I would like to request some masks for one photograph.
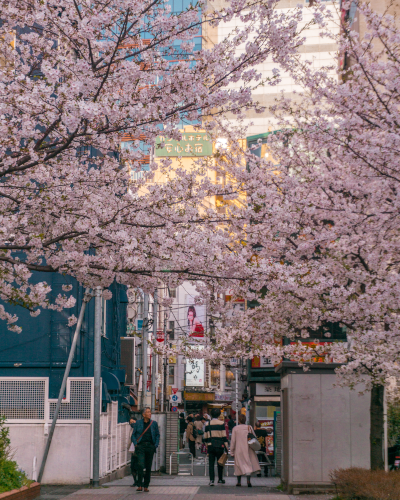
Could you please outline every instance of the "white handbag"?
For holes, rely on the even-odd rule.
[[[252,429],[249,425],[248,430],[248,446],[254,451],[258,451],[261,449],[261,445],[255,435],[251,432],[250,433],[250,428],[252,431]]]
[[[132,453],[136,452],[135,451],[135,446],[133,442],[132,441],[128,451]]]

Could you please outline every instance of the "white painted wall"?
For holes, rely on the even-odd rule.
[[[91,476],[91,424],[57,424],[54,434],[42,482],[44,484],[88,484]],[[33,465],[33,459],[37,456],[37,464],[36,469],[38,474],[46,441],[48,436],[44,434],[44,424],[15,424],[7,422],[10,432],[11,448],[18,466],[27,474],[28,478],[32,479]]]

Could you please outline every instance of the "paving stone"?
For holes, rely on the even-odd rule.
[[[180,499],[180,495],[192,495],[198,492],[198,487],[188,486],[157,486],[150,484],[149,487],[150,493],[160,495],[177,495]],[[136,494],[140,492],[136,492],[136,488],[131,488]],[[147,499],[147,493],[146,496]]]
[[[290,500],[289,496],[285,494],[273,493],[260,493],[251,491],[253,492],[246,494],[209,494],[198,494],[194,495],[193,500],[209,500],[210,496],[212,496],[213,500],[229,500],[230,498],[234,498],[234,500],[249,500],[249,498],[256,500]]]
[[[65,498],[65,499],[72,500],[93,500],[94,497],[92,493],[89,493],[85,491],[79,494],[70,495],[66,497]],[[106,495],[108,496],[103,498],[107,498],[107,500],[119,500],[125,496],[127,494],[123,491],[122,491],[118,494]]]
[[[137,500],[141,499],[152,500],[165,500],[165,495],[161,494],[153,494],[151,488],[149,493],[137,492],[124,498],[124,500]],[[183,495],[179,497],[179,500],[192,500],[193,496],[194,495]]]

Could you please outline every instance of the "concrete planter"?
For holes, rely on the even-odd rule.
[[[40,495],[40,489],[41,485],[37,482],[33,482],[30,486],[24,486],[19,489],[15,489],[4,493],[0,493],[0,500],[32,500]]]

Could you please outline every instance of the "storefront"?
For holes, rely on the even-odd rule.
[[[220,409],[224,414],[225,416],[232,415],[232,411],[231,406],[235,395],[231,392],[225,392],[223,393],[215,393],[215,399],[213,403],[208,403],[208,413],[210,414],[211,409],[216,408]]]
[[[272,381],[270,382],[262,382],[255,383],[250,385],[251,395],[251,410],[250,415],[251,423],[254,427],[256,421],[260,422],[261,427],[266,429],[269,433],[266,439],[266,450],[271,459],[274,459],[275,455],[276,437],[276,420],[277,416],[280,412],[281,399],[280,392],[280,381]]]
[[[208,412],[208,404],[213,403],[215,399],[215,395],[214,392],[205,392],[185,390],[184,393],[184,404],[186,415],[191,413],[195,414],[199,413],[202,414]]]

